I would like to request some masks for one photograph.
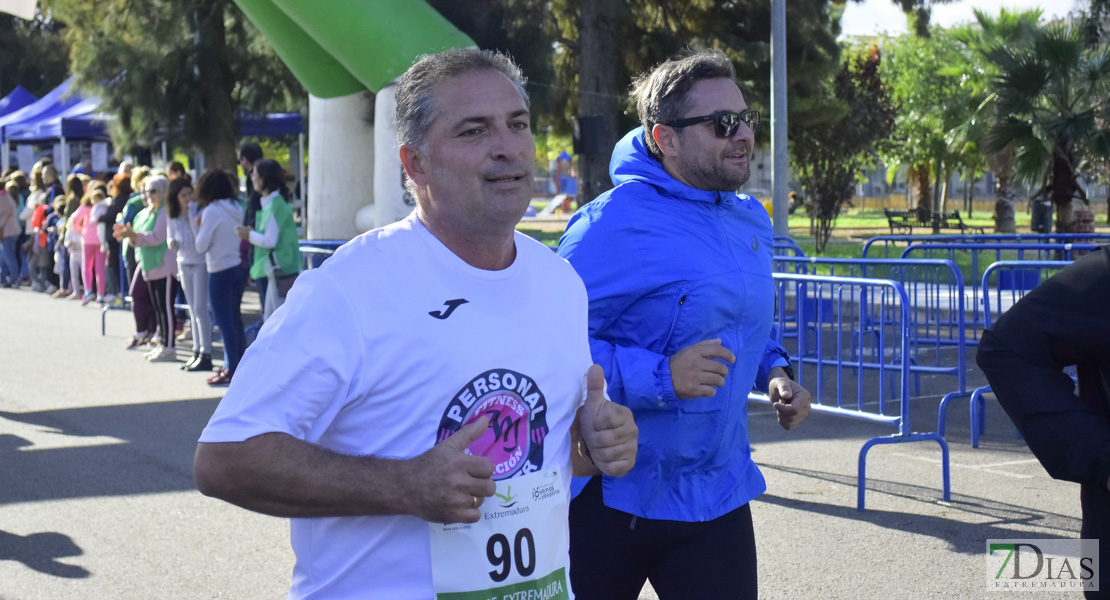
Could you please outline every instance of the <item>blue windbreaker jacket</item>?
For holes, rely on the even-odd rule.
[[[603,477],[603,498],[607,506],[645,518],[690,521],[709,521],[745,504],[767,489],[763,477],[752,460],[747,431],[747,396],[754,386],[765,390],[771,367],[789,364],[784,349],[770,339],[775,293],[771,272],[773,228],[765,208],[750,195],[694,189],[672,178],[645,148],[640,127],[616,144],[609,171],[616,187],[580,209],[571,219],[557,251],[572,264],[585,283],[589,298],[589,330],[593,360],[604,368],[610,399],[632,409],[641,435],[636,466],[622,478]],[[679,400],[673,390],[668,359],[682,348],[715,337],[737,357],[716,397]],[[575,495],[589,479],[575,480]]]

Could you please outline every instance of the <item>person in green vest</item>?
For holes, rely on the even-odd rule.
[[[112,235],[119,241],[128,240],[134,247],[139,270],[146,283],[157,327],[159,342],[151,352],[146,355],[147,360],[154,362],[175,362],[177,358],[175,346],[175,320],[173,300],[175,294],[176,252],[167,245],[169,219],[165,205],[165,199],[168,189],[168,179],[161,175],[152,175],[143,181],[141,192],[147,207],[137,213],[132,225],[115,225]]]
[[[263,159],[256,162],[251,173],[251,180],[254,187],[262,195],[261,208],[257,213],[254,227],[239,226],[235,229],[241,239],[249,241],[254,248],[253,261],[250,271],[251,279],[267,278],[268,282],[264,302],[263,322],[284,302],[286,283],[300,272],[302,263],[296,224],[288,199],[290,195],[285,183],[284,170],[274,159]]]

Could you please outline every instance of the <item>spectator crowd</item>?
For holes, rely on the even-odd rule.
[[[126,350],[144,350],[150,362],[178,362],[177,342],[191,341],[191,355],[180,367],[187,371],[211,373],[207,381],[212,386],[228,386],[248,343],[240,306],[248,282],[258,289],[264,321],[285,301],[277,281],[298,273],[302,267],[297,230],[281,165],[264,157],[258,144],[247,143],[240,148],[239,159],[248,181],[244,194],[235,175],[219,168],[206,171],[195,184],[180,162],[171,162],[164,172],[123,162],[116,173],[94,173],[91,168],[77,168],[61,183],[57,167],[47,157],[35,164],[30,173],[9,169],[0,180],[0,288],[28,288],[51,298],[132,311],[135,332],[125,342]],[[223,352],[222,366],[217,369],[212,357],[214,328],[218,330]]]

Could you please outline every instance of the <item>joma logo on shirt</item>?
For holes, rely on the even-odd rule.
[[[468,302],[468,300],[460,298],[446,301],[447,310],[431,311],[428,314],[433,317],[442,320],[448,318],[454,311],[457,307]]]

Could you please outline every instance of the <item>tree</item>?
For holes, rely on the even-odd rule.
[[[94,3],[77,0],[43,0],[58,18],[67,22],[66,37],[78,86],[101,98],[105,109],[117,116],[110,129],[117,148],[150,145],[159,139],[170,139],[205,152],[208,165],[233,170],[237,162],[237,110],[261,112],[302,108],[306,98],[305,91],[241,12],[230,0],[106,0]]]
[[[580,202],[592,199],[591,193],[599,193],[611,186],[607,176],[609,151],[619,134],[639,124],[635,107],[626,93],[633,78],[669,58],[693,49],[720,49],[734,61],[740,86],[749,105],[768,113],[770,93],[770,4],[749,1],[719,2],[711,0],[672,2],[661,0],[553,0],[547,13],[554,19],[555,63],[560,87],[572,88],[578,93],[567,96],[566,117],[594,115],[602,118],[601,131],[613,141],[603,140],[605,151],[596,158],[591,172],[604,173],[592,192],[580,194]],[[787,56],[789,111],[818,110],[811,99],[820,92],[821,83],[839,61],[838,22],[830,16],[828,3],[818,0],[803,0],[787,4]],[[616,64],[609,49],[598,53],[590,48],[616,48]]]
[[[876,45],[848,56],[828,87],[824,111],[815,114],[807,121],[797,124],[793,137],[792,157],[798,177],[815,212],[814,217],[817,227],[815,239],[817,253],[823,252],[843,203],[850,198],[860,173],[875,161],[877,147],[888,139],[894,127],[896,111],[887,88],[879,74],[881,55]]]
[[[999,72],[988,58],[988,53],[999,47],[1019,45],[1030,40],[1041,16],[1041,10],[1033,10],[1016,12],[1002,9],[998,17],[994,18],[979,10],[974,10],[978,26],[966,26],[953,30],[952,37],[966,49],[965,59],[947,69],[946,74],[963,79],[970,84],[972,109],[967,119],[952,131],[955,143],[974,147],[978,154],[991,128],[999,125],[1000,116],[995,109],[996,95],[992,87]],[[1012,143],[998,150],[984,155],[988,166],[995,179],[995,205],[994,209],[995,231],[999,233],[1011,233],[1016,231],[1014,212],[1013,171],[1014,149]]]
[[[54,20],[48,11],[38,10],[33,20],[29,21],[4,13],[0,13],[0,98],[7,96],[19,85],[31,93],[40,97],[62,83],[69,74],[67,50],[60,33],[64,28],[64,24]]]
[[[951,143],[950,134],[954,127],[966,120],[971,106],[971,90],[966,81],[946,76],[945,67],[961,59],[954,49],[953,41],[944,30],[937,30],[927,39],[911,35],[901,35],[888,48],[882,69],[884,82],[888,85],[898,110],[894,135],[897,143],[889,146],[883,153],[883,160],[892,171],[903,165],[907,167],[922,221],[929,222],[929,214],[940,209],[941,182],[946,181],[952,169],[961,163],[961,148]]]
[[[996,152],[1013,144],[1015,166],[1018,177],[1039,186],[1040,192],[1051,198],[1056,210],[1056,231],[1074,232],[1073,199],[1087,200],[1078,182],[1079,157],[1083,148],[1102,156],[1110,154],[1110,132],[1104,119],[1110,88],[1110,56],[1106,49],[1090,48],[1081,33],[1081,28],[1071,23],[1059,23],[1034,31],[1028,42],[1020,45],[997,47],[986,54],[999,71],[995,80],[997,121],[993,124],[986,140],[987,152]]]

